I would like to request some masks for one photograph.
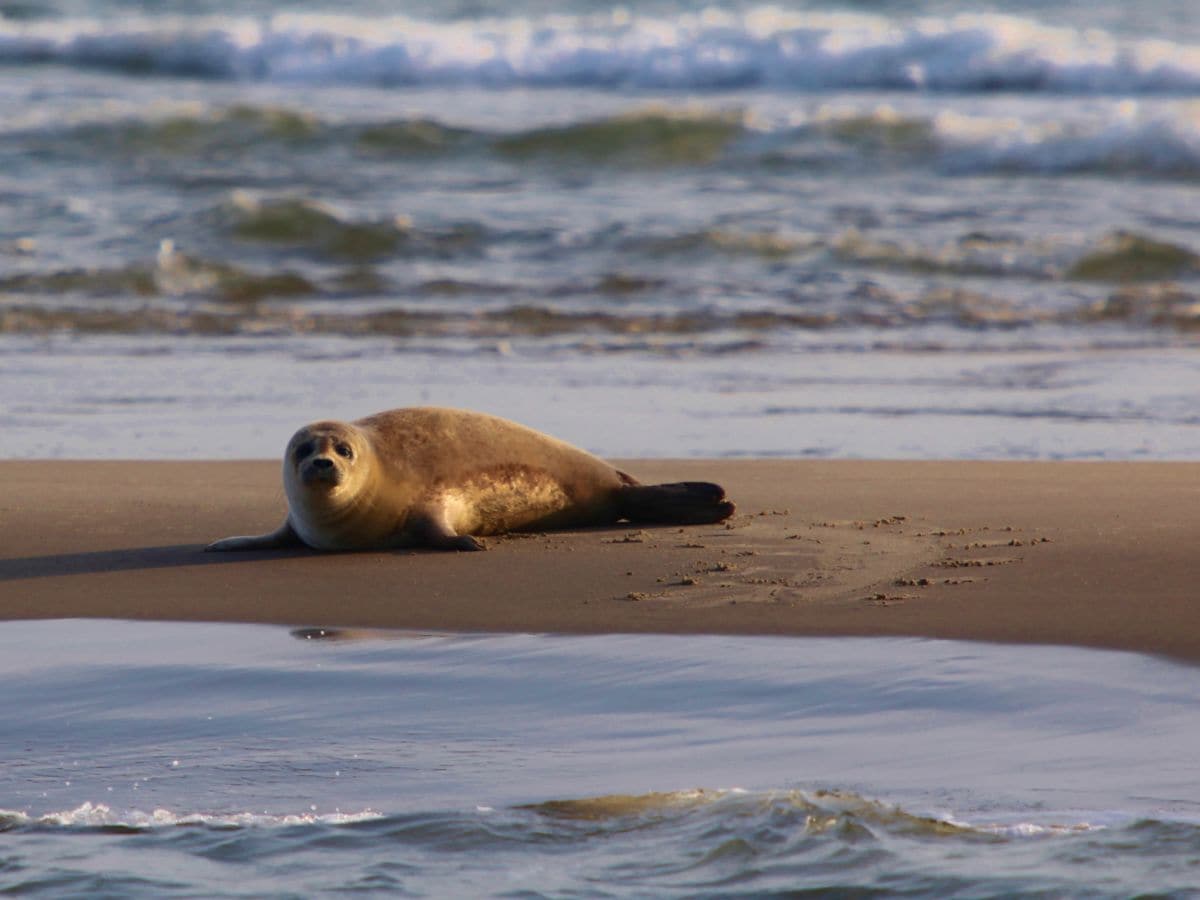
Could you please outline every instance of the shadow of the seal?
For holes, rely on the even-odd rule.
[[[0,558],[0,583],[31,579],[109,573],[231,565],[275,560],[317,557],[368,557],[373,555],[454,557],[462,554],[423,546],[342,551],[321,551],[300,545],[285,548],[228,552],[205,552],[205,544],[189,543],[67,553]],[[667,540],[686,533],[682,527],[643,525],[622,522],[612,524],[546,531],[520,531],[488,536],[485,540],[490,549],[525,541],[569,540],[595,535],[606,544],[646,543],[652,547],[656,541]]]
[[[316,551],[305,548],[289,548],[285,550],[256,551],[234,554],[203,553],[203,545],[181,544],[0,559],[0,582],[40,578],[169,568],[235,564],[264,560],[315,555]]]

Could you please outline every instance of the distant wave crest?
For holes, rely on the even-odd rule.
[[[887,104],[860,103],[846,97],[771,121],[750,111],[697,104],[651,104],[616,115],[508,131],[463,127],[424,117],[345,122],[323,119],[304,110],[244,105],[137,117],[108,118],[36,128],[0,125],[0,133],[37,154],[69,158],[82,152],[90,161],[96,153],[170,161],[219,153],[226,158],[258,154],[303,153],[341,147],[358,156],[418,162],[489,155],[515,165],[582,165],[610,171],[717,165],[754,168],[844,169],[929,167],[944,174],[1130,175],[1193,182],[1200,178],[1200,107],[1193,101],[1108,100],[1068,118],[1020,118],[946,111],[900,111]],[[395,228],[387,225],[379,236],[393,242]],[[308,210],[305,218],[319,217],[319,211]]]
[[[766,87],[777,89],[854,89],[1179,94],[1200,93],[1200,46],[1159,39],[1124,39],[1104,31],[1053,27],[1026,18],[998,15],[963,15],[902,23],[879,16],[785,12],[769,6],[736,13],[710,11],[673,18],[642,17],[619,10],[604,15],[435,22],[410,18],[288,14],[261,19],[161,18],[24,22],[0,20],[0,64],[52,63],[139,73],[229,79],[408,85],[564,86],[696,90]]]

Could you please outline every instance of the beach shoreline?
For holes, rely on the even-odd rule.
[[[706,479],[722,482],[739,509],[731,523],[713,526],[638,528],[629,526],[491,538],[488,553],[446,554],[422,551],[323,555],[307,551],[205,555],[203,545],[214,538],[275,528],[286,510],[276,461],[9,461],[0,464],[0,618],[112,618],[271,623],[292,626],[475,632],[635,633],[900,636],[1088,646],[1144,652],[1200,663],[1200,612],[1195,601],[1194,545],[1200,496],[1200,463],[755,460],[623,460],[618,463],[643,481]]]

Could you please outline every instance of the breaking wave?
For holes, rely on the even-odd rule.
[[[1118,854],[1124,866],[1134,866],[1111,896],[1150,874],[1144,867],[1164,864],[1162,844],[1178,849],[1166,858],[1166,883],[1200,843],[1200,828],[1191,823],[1105,814],[1105,822],[1012,819],[998,822],[964,823],[951,816],[912,811],[849,791],[755,791],[698,789],[546,801],[525,806],[405,813],[177,813],[167,809],[118,811],[98,803],[38,816],[0,809],[0,831],[12,839],[14,864],[5,870],[9,891],[92,893],[98,884],[137,896],[239,893],[226,869],[212,866],[232,862],[238,877],[265,883],[255,867],[282,859],[303,861],[308,882],[409,893],[413,884],[460,884],[461,871],[475,872],[462,855],[504,854],[540,871],[540,886],[565,859],[583,868],[582,893],[599,881],[617,892],[677,896],[738,891],[765,894],[801,890],[854,894],[901,893],[938,897],[977,887],[989,894],[1039,893],[1042,885],[1076,885],[1082,868]],[[72,839],[70,854],[35,867],[36,845],[21,841],[23,835]],[[148,880],[145,870],[179,858],[204,860],[203,876],[184,866],[165,880]],[[957,862],[983,853],[1001,873],[984,879]],[[490,870],[469,879],[472,895],[486,890],[484,879],[498,877]],[[372,864],[382,854],[405,862],[390,869]]]
[[[142,74],[231,79],[399,85],[574,86],[699,90],[762,87],[803,90],[835,88],[905,90],[1179,94],[1200,91],[1200,47],[1163,39],[1125,38],[1100,30],[1058,27],[1015,16],[966,14],[901,22],[871,15],[790,11],[764,5],[739,12],[704,11],[670,18],[628,13],[625,9],[588,16],[519,17],[452,21],[296,13],[254,18],[167,17],[114,20],[13,21],[0,18],[0,64],[50,63]]]
[[[208,109],[185,108],[145,118],[129,117],[23,131],[0,129],[3,139],[40,156],[92,159],[97,152],[119,161],[158,158],[172,165],[180,159],[206,160],[338,151],[364,158],[415,162],[491,157],[516,165],[565,163],[609,170],[718,164],[756,171],[801,168],[923,167],[948,176],[999,174],[1139,176],[1192,181],[1200,179],[1200,106],[1190,101],[1151,102],[1105,100],[1093,111],[1072,113],[1070,120],[991,116],[981,113],[901,111],[887,104],[825,103],[773,119],[744,110],[694,104],[645,104],[624,113],[508,132],[455,126],[425,116],[342,123],[288,107],[241,105]]]
[[[179,813],[164,808],[119,810],[102,803],[86,802],[72,809],[33,815],[21,811],[0,809],[0,831],[39,829],[99,830],[135,833],[188,826],[224,830],[366,825],[372,832],[404,831],[409,838],[420,838],[411,826],[415,817],[429,822],[429,837],[436,840],[443,832],[431,819],[457,820],[457,828],[494,834],[495,819],[507,819],[502,828],[526,832],[530,838],[548,828],[561,830],[563,838],[577,831],[577,824],[592,823],[583,837],[593,836],[595,827],[616,831],[679,825],[695,827],[697,818],[710,827],[725,823],[741,827],[755,821],[768,830],[813,836],[826,834],[840,840],[878,832],[914,837],[1015,838],[1104,830],[1104,826],[1081,823],[1055,824],[967,824],[954,819],[911,812],[901,807],[849,791],[833,790],[800,790],[698,789],[542,801],[501,810],[479,806],[473,814],[385,814],[369,809],[350,813],[305,811],[300,813],[208,812]]]

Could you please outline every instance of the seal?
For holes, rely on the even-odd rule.
[[[302,427],[290,440],[283,459],[283,480],[289,508],[285,523],[267,535],[226,537],[207,546],[210,551],[258,550],[303,545],[328,552],[416,547],[469,551],[486,549],[478,537],[522,530],[545,530],[611,524],[624,520],[648,524],[705,524],[726,520],[736,510],[719,485],[703,482],[645,485],[593,455],[560,440],[508,420],[465,410],[426,407],[389,410],[353,422],[321,421]]]

